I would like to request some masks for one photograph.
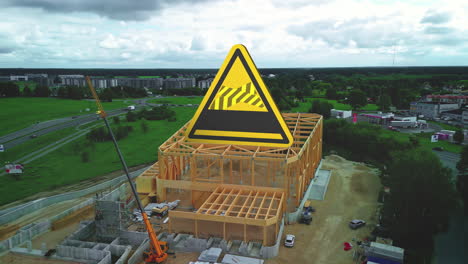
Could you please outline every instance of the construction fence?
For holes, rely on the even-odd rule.
[[[82,190],[56,195],[45,198],[38,199],[18,206],[6,209],[0,211],[0,225],[8,223],[19,218],[20,217],[32,212],[36,211],[48,206],[65,201],[82,197],[86,195],[92,194],[104,189],[111,188],[118,185],[127,180],[125,175],[118,177],[113,179],[90,187]],[[144,168],[137,171],[131,173],[131,176],[134,178],[148,168]]]

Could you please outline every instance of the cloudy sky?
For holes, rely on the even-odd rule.
[[[218,68],[232,45],[240,43],[247,47],[258,67],[310,67],[399,66],[468,65],[468,0],[437,1],[425,0],[404,0],[400,1],[382,0],[161,0],[0,0],[0,67],[128,68]]]

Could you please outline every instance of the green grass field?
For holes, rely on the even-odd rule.
[[[433,121],[427,121],[430,123],[438,125],[441,127],[442,127],[442,129],[446,130],[450,130],[455,131],[460,129],[460,128],[455,126],[439,122]]]
[[[200,104],[203,98],[204,97],[187,97],[183,96],[179,97],[178,96],[176,97],[167,97],[165,98],[155,99],[147,101],[148,103],[159,104],[181,104],[185,105],[190,104]]]
[[[74,127],[64,129],[60,130],[40,136],[34,139],[32,139],[26,142],[9,149],[4,152],[0,152],[0,163],[2,165],[6,162],[11,162],[15,161],[24,156],[30,153],[40,149],[52,143],[57,140],[67,136],[77,131]]]
[[[52,190],[58,187],[71,184],[122,169],[113,145],[111,141],[107,142],[91,144],[83,137],[39,159],[38,159],[27,165],[25,173],[18,180],[11,176],[5,176],[0,178],[0,205],[4,204],[44,191]],[[127,138],[120,140],[119,144],[128,166],[133,166],[145,163],[153,162],[157,160],[158,147],[174,133],[192,117],[196,109],[194,108],[181,107],[175,108],[177,116],[177,121],[173,122],[163,121],[146,121],[149,127],[149,131],[145,134],[141,128],[141,120],[133,123],[128,123],[122,120],[120,125],[132,125],[134,129]],[[86,163],[82,162],[81,153],[85,151],[89,152],[90,161]]]
[[[295,107],[290,110],[292,112],[308,112],[311,106],[311,102],[314,100],[327,101],[333,104],[334,109],[341,110],[351,110],[352,108],[350,105],[337,102],[336,100],[331,100],[323,98],[306,98],[307,102],[299,102],[299,106]],[[378,106],[374,104],[369,104],[360,110],[365,111],[376,111],[378,110]]]
[[[50,98],[25,98],[20,97],[16,98],[0,98],[0,120],[2,120],[2,124],[0,127],[0,136],[16,131],[29,126],[35,123],[59,118],[92,113],[96,113],[96,106],[94,101]],[[110,110],[124,107],[131,104],[131,102],[117,101],[113,102],[104,102],[102,103],[105,110]],[[84,111],[87,107],[91,110],[88,112]]]

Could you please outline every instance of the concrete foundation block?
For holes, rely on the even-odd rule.
[[[242,255],[248,256],[249,251],[248,250],[248,244],[243,241],[242,241],[239,247],[239,253]]]
[[[223,251],[227,252],[229,251],[228,244],[229,242],[225,240],[221,240],[219,244],[219,246]]]
[[[212,238],[209,238],[207,242],[207,246],[206,249],[210,248],[212,245],[214,241],[215,240],[211,237]]]

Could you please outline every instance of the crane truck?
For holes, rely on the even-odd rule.
[[[150,245],[149,250],[144,252],[143,255],[146,264],[157,264],[162,263],[166,260],[168,256],[167,252],[168,248],[167,242],[161,241],[159,240],[147,215],[143,208],[141,201],[135,188],[135,186],[131,179],[127,166],[111,128],[107,119],[107,115],[103,108],[99,98],[92,84],[91,80],[89,76],[87,76],[86,81],[91,92],[95,100],[97,107],[99,116],[103,119],[106,126],[110,135],[126,175],[137,204],[139,210],[140,210],[149,238]]]

